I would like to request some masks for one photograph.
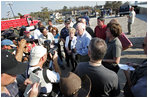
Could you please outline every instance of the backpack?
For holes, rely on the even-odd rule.
[[[60,88],[59,83],[52,83],[52,87],[53,85],[52,90],[51,92],[46,94],[45,93],[41,93],[40,92],[39,97],[55,97],[59,96],[60,92]],[[46,83],[50,83],[52,82],[48,79],[47,74],[47,70],[48,70],[50,69],[46,67],[42,69],[44,70],[42,71],[43,73],[43,77]],[[42,70],[39,68],[36,69],[31,72],[35,73],[37,73],[35,72]]]

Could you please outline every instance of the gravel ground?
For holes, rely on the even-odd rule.
[[[142,45],[144,36],[145,37],[147,30],[147,16],[145,15],[137,14],[135,20],[134,24],[132,26],[132,34],[130,35],[126,35],[131,41],[133,43],[133,47],[130,48],[125,51],[122,52],[121,60],[120,63],[123,64],[127,63],[128,62],[136,63],[140,64],[143,60],[147,58],[146,55],[145,56],[142,48],[141,49]],[[114,18],[116,18],[122,27],[123,32],[126,33],[127,33],[127,18],[126,16],[122,17],[118,17],[110,16],[111,17],[106,17],[105,20],[105,24],[109,23],[110,20]],[[119,96],[123,96],[123,90],[122,90],[125,84],[126,80],[124,74],[122,70],[119,70],[118,75],[120,84],[121,92]],[[90,21],[90,25],[93,30],[94,30],[95,26],[96,28],[97,22],[97,18],[91,18]],[[62,70],[62,73],[65,74],[72,69],[65,66],[67,68],[64,70]],[[62,25],[57,26],[59,30],[60,31],[64,26],[64,24],[60,24]],[[65,62],[64,63],[65,65]]]

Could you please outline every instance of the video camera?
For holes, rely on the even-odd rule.
[[[54,54],[54,52],[57,51],[58,47],[56,45],[52,45],[50,40],[45,40],[44,42],[44,46],[47,50],[49,54],[50,52],[53,56]]]
[[[47,52],[49,55],[50,52],[53,56],[56,50],[57,52],[58,47],[56,45],[52,45],[51,41],[49,40],[45,40],[44,42],[44,46],[47,50]],[[47,54],[47,59],[43,66],[43,68],[49,68],[50,60],[51,62],[51,57],[48,55]],[[52,70],[51,68],[50,70]]]

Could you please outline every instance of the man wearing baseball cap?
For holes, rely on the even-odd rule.
[[[30,53],[30,61],[29,63],[30,67],[28,71],[28,75],[32,74],[30,73],[34,73],[40,78],[41,86],[40,95],[43,96],[48,96],[52,90],[52,83],[58,83],[60,79],[60,73],[61,75],[60,68],[58,66],[57,59],[58,55],[57,57],[57,52],[55,52],[55,54],[53,56],[50,54],[51,59],[52,57],[54,69],[56,71],[52,71],[47,68],[44,68],[43,70],[43,64],[46,62],[47,58],[47,49],[42,46],[36,46],[33,48],[32,49]]]
[[[16,47],[16,45],[14,45],[14,44],[11,40],[7,39],[5,39],[1,41],[1,48],[5,50],[9,50],[13,48],[14,47]]]
[[[69,34],[68,28],[69,30],[70,26],[70,21],[71,20],[67,19],[65,21],[65,26],[61,31],[61,33],[60,38],[66,40],[66,38]],[[62,39],[62,41],[63,41],[63,40]]]
[[[15,82],[16,78],[16,76],[23,73],[27,69],[27,65],[23,63],[18,62],[15,58],[14,55],[13,55],[9,52],[5,50],[1,50],[1,62],[2,60],[1,67],[1,97],[14,97],[19,96],[18,93],[19,92],[18,89],[17,83]],[[36,97],[38,94],[38,85],[40,84],[35,83],[33,86],[33,87],[30,94],[28,95],[31,97]]]
[[[14,45],[14,44],[11,40],[7,39],[5,39],[1,41],[1,48],[2,50],[6,50],[13,54],[16,54],[16,47],[18,46]],[[19,55],[19,57],[20,57],[20,56]]]
[[[68,54],[66,50],[65,45],[66,37],[69,36],[69,31],[70,25],[70,21],[71,20],[67,19],[65,21],[65,27],[61,30],[60,37],[60,38],[64,45],[63,44],[64,52],[66,57],[66,61],[68,61],[67,56],[68,58]],[[68,63],[67,66],[69,66]]]
[[[6,50],[11,53],[14,54],[17,61],[22,62],[22,59],[24,55],[23,52],[26,45],[26,41],[27,40],[23,39],[18,43],[18,46],[15,46],[12,41],[8,39],[4,39],[1,43],[1,48],[2,50]],[[16,47],[17,47],[17,48],[16,49]]]

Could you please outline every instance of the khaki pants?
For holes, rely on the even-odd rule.
[[[132,23],[128,22],[128,33],[131,33],[132,25]]]

